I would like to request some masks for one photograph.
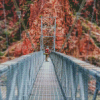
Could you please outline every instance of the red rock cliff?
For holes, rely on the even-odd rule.
[[[30,37],[34,46],[36,50],[40,50],[40,44],[41,26],[41,16],[52,16],[56,17],[57,20],[56,21],[57,26],[56,31],[56,51],[59,51],[61,48],[71,27],[74,21],[75,17],[71,11],[71,6],[70,8],[69,0],[49,0],[45,2],[41,1],[43,0],[39,0],[30,5],[30,12],[29,23],[29,27],[30,27],[28,31],[30,35]],[[100,34],[99,28],[97,29],[92,23],[88,22],[82,18],[80,18],[77,22],[70,37],[66,43],[64,48],[62,51],[63,53],[75,56],[76,57],[86,57],[87,53],[89,56],[98,55],[100,54],[100,49],[95,45],[94,40],[87,34],[89,34],[89,30],[92,25],[92,31],[95,35],[95,37],[97,33]],[[23,42],[19,42],[8,48],[11,48],[9,49],[10,54],[12,54],[12,49],[13,51],[14,56],[19,56],[23,54],[27,54],[33,52],[34,50],[33,48],[32,50],[31,44],[28,38],[26,36],[24,31],[22,35],[24,41]],[[88,28],[90,28],[86,31],[83,31]]]

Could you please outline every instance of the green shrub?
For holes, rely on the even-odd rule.
[[[72,16],[71,12],[69,15],[70,16]]]
[[[4,42],[4,45],[7,45],[7,42]]]
[[[58,24],[56,24],[56,27],[58,27]]]
[[[0,56],[3,56],[4,54],[4,52],[3,54],[0,50]]]
[[[17,25],[19,25],[19,22],[14,23]]]
[[[31,1],[27,1],[27,4],[33,4],[33,2]]]
[[[25,5],[25,9],[28,9],[27,5],[26,7]]]
[[[96,29],[99,29],[98,25],[97,27],[96,25]]]
[[[82,33],[85,33],[84,29],[83,31],[82,29]]]
[[[97,25],[97,23],[95,22],[92,24]]]
[[[41,18],[42,16],[43,15],[38,16]]]
[[[88,24],[88,20],[86,20],[86,24]]]
[[[11,34],[7,31],[3,31],[5,32],[2,34],[9,36]]]
[[[94,43],[99,47],[100,47],[100,43]]]
[[[76,14],[75,10],[73,14],[76,15]]]
[[[91,35],[92,39],[95,41],[97,41],[97,38],[93,35]]]
[[[89,29],[88,26],[87,28],[86,26],[86,33]]]
[[[87,16],[86,20],[88,21],[89,19]]]

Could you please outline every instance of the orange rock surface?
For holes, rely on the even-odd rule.
[[[75,17],[72,12],[71,9],[69,2],[69,0],[47,0],[44,2],[40,0],[37,1],[30,5],[30,11],[29,24],[29,28],[28,33],[30,34],[30,38],[33,44],[34,44],[34,48],[37,50],[40,50],[40,45],[41,27],[41,16],[43,16],[50,17],[48,16],[56,17],[56,25],[57,23],[56,32],[56,42],[55,40],[56,46],[55,45],[56,51],[59,51],[61,48],[71,27],[75,19]],[[88,52],[88,54],[89,56],[98,55],[100,54],[100,50],[95,44],[92,38],[90,37],[89,36],[89,32],[85,33],[83,30],[82,22],[87,23],[85,22],[87,21],[82,18],[78,20],[77,23],[74,28],[69,39],[68,40],[65,44],[65,46],[63,50],[62,51],[63,53],[75,56],[76,57],[86,57]],[[31,45],[31,43],[25,34],[25,32],[22,33],[23,41],[24,42],[16,43],[15,47],[13,44],[9,49],[10,55],[14,54],[15,57],[17,57],[21,55],[30,53],[34,51],[34,50]],[[86,25],[90,28],[92,25],[92,31],[97,33],[100,34],[100,32],[92,23],[88,22]],[[14,47],[12,51],[11,47]],[[49,19],[46,20],[49,21]],[[7,55],[7,50],[6,53]]]

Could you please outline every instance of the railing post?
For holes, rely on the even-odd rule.
[[[20,66],[24,66],[23,65],[22,63],[18,63],[18,71],[17,80],[16,84],[17,83],[18,95],[19,97],[20,93],[20,91],[21,89],[20,90],[22,79],[22,73],[23,75],[22,71],[25,70]],[[17,98],[18,100],[18,97]]]
[[[94,93],[93,100],[96,100],[97,94],[99,90],[98,91],[97,87]]]
[[[2,98],[1,89],[0,90],[0,100],[4,100]]]
[[[79,72],[79,76],[80,90],[81,100],[88,100],[88,75],[85,71],[83,72]],[[83,73],[84,73],[84,74],[83,75]]]
[[[62,70],[63,68],[62,73],[62,87],[64,91],[65,95],[66,93],[66,61],[64,57],[63,56],[62,65]]]
[[[76,100],[76,90],[75,92],[76,88],[76,80],[75,79],[76,73],[74,68],[74,64],[72,62],[72,65],[70,67],[70,74],[71,78],[70,76],[71,80],[71,96],[72,100]]]
[[[67,61],[66,74],[67,75],[66,78],[66,90],[67,88],[66,93],[67,91],[66,95],[67,99],[70,100],[71,96],[70,92],[71,94],[70,83],[71,85],[70,75],[70,61],[68,59]]]
[[[11,84],[9,85],[11,85],[8,98],[6,99],[9,100],[14,100],[15,98],[15,89],[16,83],[17,71],[17,65],[14,65],[12,69],[11,69],[13,73],[12,75],[13,75]],[[14,69],[14,67],[15,67],[15,68]]]
[[[28,84],[29,78],[28,80],[29,70],[29,58],[27,58],[26,67],[27,65],[26,70],[26,72],[24,78],[25,76],[25,80],[24,93],[24,100],[27,100],[28,98]]]
[[[96,88],[94,93],[93,100],[96,100],[97,95],[99,90],[100,90],[100,83],[97,79],[96,81]]]
[[[23,66],[24,67],[19,70],[21,70],[21,74],[22,76],[19,75],[20,78],[21,76],[21,81],[19,81],[19,85],[20,84],[18,88],[19,93],[18,94],[18,100],[23,100],[23,96],[24,94],[23,93],[25,81],[26,68],[28,68],[24,65],[26,65],[26,60],[22,60],[24,61]],[[21,67],[20,65],[19,68]]]
[[[60,58],[59,63],[60,61],[59,68],[59,78],[61,85],[62,83],[62,78],[61,80],[62,76],[62,72],[63,74],[62,70],[63,70],[62,65],[62,61],[61,57],[62,59],[61,55]]]
[[[10,73],[12,73],[11,68],[11,66],[8,66],[7,79],[7,84],[6,82],[7,88],[6,94],[7,94],[6,98],[10,98],[9,97],[9,95],[10,91],[9,93],[11,86],[12,76],[14,76]],[[6,99],[6,100],[7,100],[8,99]]]

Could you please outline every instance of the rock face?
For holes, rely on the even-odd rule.
[[[28,33],[30,34],[30,38],[32,42],[34,45],[34,47],[36,50],[40,50],[40,45],[41,27],[41,16],[52,17],[56,17],[56,42],[56,48],[55,46],[56,51],[59,51],[61,48],[71,27],[75,19],[75,15],[74,17],[72,10],[71,12],[70,1],[68,0],[47,0],[44,2],[41,0],[35,1],[33,0],[34,3],[32,4],[30,4],[30,15],[28,21],[29,19],[29,26]],[[91,34],[97,37],[99,37],[100,32],[100,28],[94,25],[88,21],[87,21],[82,18],[80,18],[77,22],[77,23],[74,28],[72,32],[70,37],[65,44],[64,48],[61,52],[65,53],[66,54],[72,55],[76,57],[85,58],[87,57],[87,53],[89,57],[90,56],[100,55],[100,50],[95,43],[92,37],[89,37],[89,31],[91,27],[92,32]],[[23,30],[22,35],[23,43],[22,41],[18,42],[15,43],[10,46],[9,49],[10,56],[15,55],[13,56],[17,57],[23,54],[27,54],[33,52],[34,50],[31,45],[31,43],[30,41],[25,34],[25,33]],[[7,49],[5,55],[9,54],[8,53],[8,50]],[[46,19],[46,22],[49,22],[49,19]],[[1,17],[2,15],[2,11],[0,15]],[[97,40],[99,41],[100,39],[98,38]],[[46,29],[44,32],[47,31]],[[19,4],[20,5],[21,1]],[[76,3],[78,2],[74,2]],[[14,19],[16,19],[15,17]]]
[[[57,26],[56,31],[56,50],[59,51],[61,49],[62,45],[64,42],[66,38],[66,34],[68,34],[69,30],[70,29],[72,24],[74,20],[74,18],[73,14],[70,10],[69,0],[57,0],[59,1],[53,0],[51,0],[46,3],[41,8],[39,7],[37,2],[36,2],[30,6],[30,15],[29,22],[31,27],[29,31],[29,32],[31,35],[31,39],[35,41],[32,42],[35,44],[35,48],[38,48],[39,50],[39,46],[35,43],[39,43],[40,35],[41,31],[40,26],[41,28],[41,21],[40,16],[56,16],[57,20],[56,21]],[[83,20],[82,18],[77,21],[77,25],[75,25],[75,27],[70,37],[70,38],[66,44],[64,48],[65,49],[61,51],[66,54],[70,54],[74,56],[82,57],[84,56],[85,58],[88,52],[88,55],[96,55],[100,53],[100,51],[98,47],[95,44],[92,38],[90,37],[89,39],[89,28],[86,34],[84,31],[84,26],[82,26],[82,22],[85,23],[86,23],[85,20]],[[90,29],[91,25],[93,26],[92,31],[100,33],[99,29],[97,29],[89,22],[87,23]],[[33,10],[34,8],[34,12]],[[33,19],[34,17],[34,21]]]
[[[17,15],[16,14],[14,5],[12,0],[4,0],[4,4],[5,4],[3,7],[3,0],[1,0],[0,3],[0,20],[3,20],[4,18],[4,9],[3,11],[5,5],[6,17],[6,18],[11,17],[12,17],[12,18],[15,23],[18,19]]]
[[[20,39],[20,28],[24,29],[21,27],[20,26],[20,25],[17,14],[16,15],[16,10],[14,6],[13,0],[4,0],[4,5],[3,4],[3,0],[1,0],[0,3],[0,52],[5,51],[5,55],[3,56],[8,56],[8,52],[9,50],[9,54],[10,56],[14,56],[18,55],[13,51],[15,51],[16,41],[18,45],[19,45],[20,42],[18,42],[17,41],[21,40]],[[17,0],[18,7],[19,5],[20,7],[19,9],[21,10],[22,16],[21,16],[23,19],[27,17],[26,12],[28,12],[29,3],[31,2],[26,2],[26,0],[19,0],[19,1]],[[4,11],[4,7],[5,5],[5,11],[6,23],[6,27],[5,24]],[[6,34],[8,38],[8,43],[9,47],[7,50],[7,43]],[[23,53],[18,53],[19,56]],[[15,47],[14,45],[15,43]],[[6,31],[5,29],[6,28]]]
[[[94,0],[87,0],[87,1],[83,9],[82,10],[81,16],[85,17],[86,19],[91,20],[91,17],[93,13],[91,12],[93,12]],[[100,7],[100,0],[96,0],[95,6],[94,17],[94,22],[96,22],[100,27],[100,11],[99,13]],[[72,9],[72,10],[75,14],[78,10],[82,1],[83,0],[72,0],[68,1],[70,2]]]

